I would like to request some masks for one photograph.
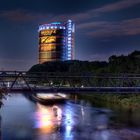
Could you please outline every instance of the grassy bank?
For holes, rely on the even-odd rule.
[[[140,108],[140,94],[85,94],[77,96],[81,99],[84,99],[89,101],[94,104],[98,106],[104,106],[109,107],[113,106],[116,107],[114,106],[118,107],[117,106],[127,109],[136,109]]]

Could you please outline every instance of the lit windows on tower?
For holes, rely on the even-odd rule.
[[[69,20],[65,23],[55,22],[48,24],[46,24],[39,26],[39,63],[42,63],[46,61],[59,61],[70,60],[74,59],[74,23],[70,20]]]

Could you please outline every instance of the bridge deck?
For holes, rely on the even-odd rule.
[[[140,74],[127,73],[123,74],[107,74],[101,73],[103,74],[83,73],[70,73],[72,74],[64,73],[51,73],[53,72],[47,73],[40,72],[38,73],[29,73],[25,71],[0,71],[0,88],[5,90],[7,92],[11,92],[15,93],[16,92],[40,92],[49,93],[56,92],[69,93],[73,93],[98,92],[102,92],[106,93],[110,92],[121,93],[140,93]],[[44,85],[44,88],[43,86],[39,85]],[[20,86],[22,87],[17,87]]]
[[[55,93],[59,92],[64,93],[89,93],[87,92],[93,93],[97,93],[95,92],[102,93],[140,93],[140,87],[83,87],[79,88],[71,87],[50,87],[46,88],[31,88],[33,89],[25,88],[13,88],[7,91],[11,93],[24,92],[34,92],[38,93],[36,92],[43,93]]]

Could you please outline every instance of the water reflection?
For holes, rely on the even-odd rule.
[[[1,133],[1,115],[0,118],[0,140],[2,140]]]
[[[62,140],[60,139],[67,140],[73,140],[73,135],[72,133],[74,125],[73,112],[68,106],[64,106],[66,107],[56,105],[50,106],[45,106],[38,103],[37,104],[37,111],[35,113],[35,127],[37,130],[38,135],[37,136],[37,140]]]
[[[66,105],[64,111],[64,117],[65,115],[64,122],[64,126],[63,124],[64,128],[64,140],[73,140],[73,131],[76,120],[73,119],[75,119],[74,114],[73,108],[71,108],[71,107]]]
[[[2,119],[2,134],[3,140],[122,140],[122,138],[116,135],[117,133],[114,134],[113,131],[116,131],[110,125],[110,118],[111,114],[110,110],[92,107],[90,104],[74,103],[69,101],[64,104],[47,105],[47,106],[37,103],[33,103],[25,98],[24,96],[20,95],[14,95],[4,102],[4,107],[3,105],[1,113]]]
[[[38,103],[37,104],[37,110],[35,114],[35,128],[37,128],[41,134],[42,134],[46,133],[44,134],[52,133],[56,131],[58,127],[60,127],[62,116],[62,112],[61,108],[55,105],[56,106],[45,106]]]

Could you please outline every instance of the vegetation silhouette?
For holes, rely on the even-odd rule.
[[[113,55],[110,57],[109,57],[108,61],[81,61],[77,60],[63,61],[45,62],[42,64],[37,64],[33,66],[29,69],[29,72],[53,72],[57,73],[62,72],[66,72],[70,74],[77,73],[92,73],[94,74],[109,73],[117,74],[122,73],[140,73],[140,51],[134,51],[126,56],[122,55],[119,56]]]

